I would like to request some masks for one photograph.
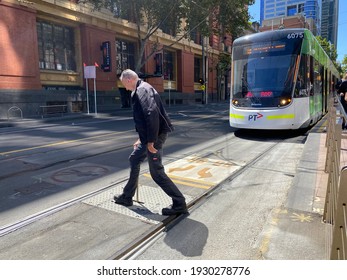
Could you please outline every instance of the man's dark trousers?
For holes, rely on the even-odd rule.
[[[138,181],[140,170],[140,166],[147,156],[151,176],[154,181],[159,185],[166,194],[172,198],[173,202],[172,208],[178,208],[186,205],[184,197],[180,191],[177,187],[167,175],[162,164],[162,151],[163,145],[167,138],[167,133],[163,133],[158,136],[158,140],[154,143],[154,147],[157,149],[157,153],[153,154],[149,152],[146,145],[141,143],[134,150],[129,157],[130,165],[130,176],[128,182],[124,188],[123,193],[124,197],[130,199],[134,196],[136,189],[138,186]]]

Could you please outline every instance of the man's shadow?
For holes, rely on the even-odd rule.
[[[203,224],[197,221],[187,218],[185,218],[178,224],[169,230],[164,238],[164,242],[171,248],[179,252],[186,257],[190,257],[201,256],[208,237],[208,228]]]

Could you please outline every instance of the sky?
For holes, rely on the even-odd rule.
[[[338,25],[338,29],[337,50],[337,55],[338,53],[337,61],[343,62],[342,61],[345,55],[347,55],[347,38],[346,34],[347,26],[347,1],[345,0],[339,0],[339,6]],[[255,0],[255,4],[251,6],[249,6],[249,12],[251,17],[251,21],[256,21],[260,22],[260,4],[261,0]]]

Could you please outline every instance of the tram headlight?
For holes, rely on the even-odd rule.
[[[285,106],[291,103],[291,98],[282,98],[284,99],[280,99],[280,103],[279,106]]]
[[[239,104],[238,100],[234,99],[233,98],[232,103],[234,106],[238,106]]]

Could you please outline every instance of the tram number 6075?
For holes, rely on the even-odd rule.
[[[304,33],[302,32],[294,32],[296,33],[291,33],[287,35],[287,38],[290,39],[302,38],[304,37]]]

